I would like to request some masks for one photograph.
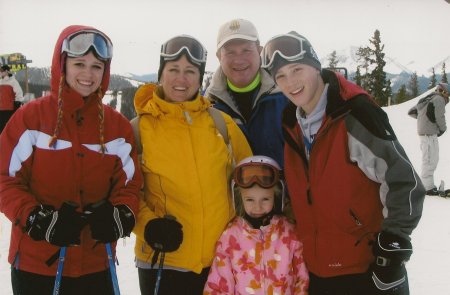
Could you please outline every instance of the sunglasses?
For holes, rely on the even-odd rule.
[[[63,42],[61,52],[67,52],[68,56],[73,57],[78,57],[83,56],[89,51],[91,47],[96,51],[97,56],[104,60],[111,59],[113,54],[113,45],[106,36],[97,31],[81,31],[67,37]]]
[[[263,188],[270,188],[274,186],[278,183],[280,178],[279,171],[276,167],[268,164],[256,163],[253,162],[238,166],[236,169],[234,175],[234,180],[236,184],[240,187],[245,188],[249,188],[256,184]]]
[[[276,55],[278,55],[284,59],[288,61],[294,61],[302,59],[306,52],[303,47],[303,44],[306,40],[300,37],[287,34],[279,35],[272,38],[267,42],[262,51],[261,55],[262,63],[262,67],[265,68],[270,69],[273,65]]]
[[[199,41],[192,37],[187,35],[181,35],[173,38],[169,40],[162,45],[160,55],[166,60],[176,60],[184,51],[189,56],[190,60],[194,62],[199,64],[206,63],[207,55],[207,51],[203,45]]]

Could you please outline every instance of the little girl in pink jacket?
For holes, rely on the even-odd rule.
[[[284,199],[284,186],[279,177],[280,167],[273,159],[263,156],[254,156],[242,160],[235,169],[232,184],[234,194],[233,199],[236,210],[237,216],[228,226],[217,243],[216,250],[216,256],[213,262],[204,291],[204,295],[223,294],[299,294],[303,295],[308,294],[307,290],[309,282],[308,272],[302,257],[303,246],[296,236],[294,226],[282,214]]]

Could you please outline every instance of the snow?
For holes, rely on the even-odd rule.
[[[418,226],[412,235],[412,243],[415,251],[407,265],[409,276],[411,295],[449,294],[450,286],[449,277],[450,273],[448,265],[450,261],[450,199],[445,199],[435,196],[426,196],[422,218]],[[402,104],[385,108],[391,123],[399,139],[415,168],[420,173],[420,164],[421,156],[418,137],[416,131],[416,121],[407,115],[408,109],[418,101],[419,97]],[[134,265],[134,246],[135,238],[133,235],[124,242],[119,241],[117,249],[118,260],[120,264],[117,269],[121,294],[128,295],[140,294],[137,271]],[[0,214],[0,286],[2,286],[2,294],[7,295],[12,294],[10,280],[10,272],[7,260],[9,243],[10,223],[3,214]],[[435,177],[438,186],[441,179],[446,183],[450,187],[450,154],[448,150],[450,143],[450,131],[442,135],[439,139],[441,149],[439,162]],[[449,116],[447,111],[447,122],[450,122]]]

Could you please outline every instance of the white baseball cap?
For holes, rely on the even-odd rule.
[[[227,42],[231,40],[237,39],[241,39],[251,41],[258,41],[259,37],[258,33],[254,25],[250,21],[243,19],[234,19],[228,22],[227,22],[220,27],[217,39],[217,51]]]

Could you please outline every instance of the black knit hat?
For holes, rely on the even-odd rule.
[[[273,78],[279,69],[285,65],[295,63],[305,64],[313,67],[320,71],[321,69],[321,64],[319,59],[310,42],[306,38],[294,31],[289,32],[285,35],[290,35],[301,38],[303,39],[302,44],[305,54],[297,59],[293,60],[287,60],[282,57],[278,54],[275,54],[274,60],[272,66],[268,69]]]

